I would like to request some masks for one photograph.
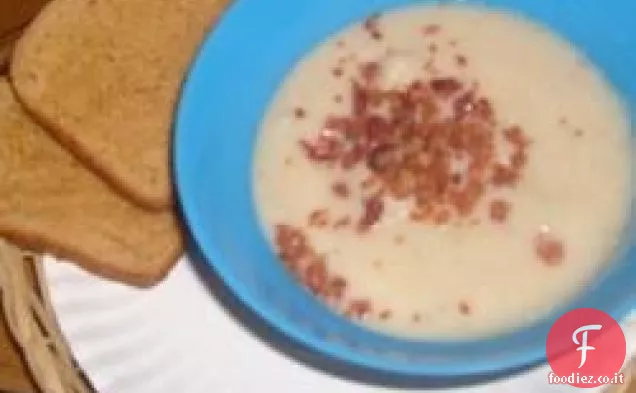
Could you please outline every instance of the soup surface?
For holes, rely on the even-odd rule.
[[[515,16],[466,6],[423,7],[416,6],[369,18],[322,43],[293,69],[277,94],[261,126],[254,167],[255,200],[266,232],[288,268],[313,292],[337,311],[375,330],[407,337],[472,337],[494,334],[527,324],[543,316],[581,291],[610,259],[624,226],[629,206],[630,151],[629,121],[621,102],[600,74],[570,45],[544,29]]]

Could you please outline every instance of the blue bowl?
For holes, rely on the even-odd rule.
[[[409,0],[238,0],[203,45],[184,87],[176,124],[174,164],[177,190],[186,222],[198,247],[219,276],[242,302],[289,338],[320,354],[357,366],[401,376],[418,377],[453,377],[488,374],[535,364],[544,360],[547,333],[558,316],[573,308],[588,307],[600,309],[619,319],[631,310],[636,298],[636,252],[630,230],[614,263],[576,300],[533,325],[511,333],[487,339],[448,341],[407,340],[375,333],[336,315],[299,285],[284,268],[262,233],[252,195],[252,163],[259,124],[278,87],[298,60],[330,35],[376,12],[414,3]],[[478,4],[516,13],[547,26],[579,47],[604,73],[631,108],[636,99],[636,2],[629,0],[489,0]]]

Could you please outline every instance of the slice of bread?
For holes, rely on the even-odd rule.
[[[122,282],[142,286],[154,285],[165,276],[182,252],[182,238],[176,218],[171,212],[153,213],[142,209],[116,194],[97,176],[86,168],[55,141],[26,114],[16,99],[6,78],[0,78],[0,196],[0,235],[19,246],[33,251],[48,252],[77,263],[86,269],[99,275]]]
[[[20,99],[32,114],[50,130],[54,137],[125,196],[147,209],[159,209],[171,206],[172,186],[169,166],[172,122],[182,80],[206,32],[227,4],[227,0],[55,0],[46,6],[17,44],[11,68],[12,81]]]

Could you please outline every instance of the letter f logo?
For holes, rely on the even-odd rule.
[[[578,368],[580,369],[586,363],[587,357],[587,351],[593,350],[597,349],[591,346],[588,346],[588,331],[595,330],[601,330],[602,325],[588,325],[580,327],[573,332],[572,339],[575,344],[580,345],[577,349],[577,351],[581,351],[581,362]],[[577,337],[578,334],[582,332],[582,339],[580,343]]]

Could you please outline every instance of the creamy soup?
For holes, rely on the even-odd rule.
[[[312,291],[335,310],[372,329],[391,334],[412,337],[472,337],[500,333],[534,321],[579,293],[611,258],[626,221],[630,199],[630,142],[628,117],[617,96],[603,78],[573,47],[544,29],[511,15],[464,6],[423,7],[417,6],[373,17],[330,38],[306,57],[292,70],[275,98],[261,126],[254,171],[255,199],[264,227],[286,266]]]

